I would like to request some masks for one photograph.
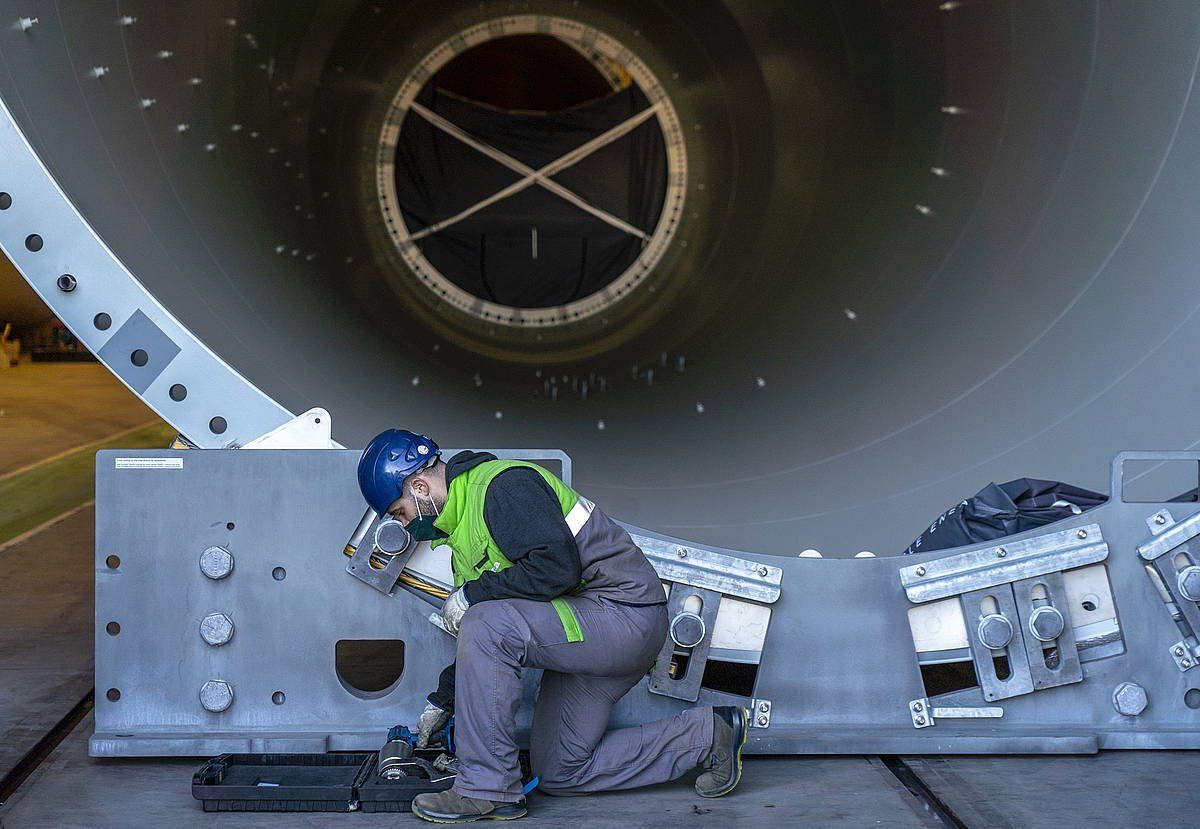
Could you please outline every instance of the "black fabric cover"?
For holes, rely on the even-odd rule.
[[[961,502],[942,514],[904,551],[905,555],[944,549],[992,540],[1046,525],[1075,515],[1106,502],[1108,496],[1061,482],[1027,478],[1021,478],[1001,484],[990,483],[975,495]]]
[[[642,251],[642,241],[535,184],[417,242],[423,253],[443,275],[474,296],[507,305],[530,308],[553,307],[590,295],[623,273]],[[636,85],[579,106],[552,113],[512,112],[495,109],[442,92],[429,85],[419,94],[418,101],[474,137],[537,170],[650,106]],[[518,174],[434,126],[411,110],[405,117],[397,149],[396,170],[397,193],[407,227],[412,233],[455,215],[522,177]],[[660,214],[666,189],[666,154],[661,131],[653,116],[621,138],[596,151],[553,178],[587,202],[650,234]],[[533,257],[531,230],[537,228],[537,258]]]

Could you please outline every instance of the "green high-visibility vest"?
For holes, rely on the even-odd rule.
[[[557,498],[564,517],[576,536],[593,508],[589,502],[551,473],[536,464],[510,460],[491,460],[480,464],[454,477],[450,484],[446,503],[434,525],[448,534],[449,538],[434,545],[449,544],[452,549],[452,571],[456,588],[475,579],[484,571],[498,572],[512,566],[513,562],[504,555],[492,537],[485,520],[484,507],[487,488],[496,476],[509,469],[520,467],[533,469],[541,475]],[[563,625],[568,643],[583,641],[583,634],[578,620],[569,604],[560,597],[551,601]]]

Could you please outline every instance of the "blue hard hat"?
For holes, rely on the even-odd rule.
[[[410,475],[435,463],[439,456],[439,449],[436,443],[429,438],[403,429],[389,429],[374,437],[363,451],[358,464],[358,478],[361,491],[368,504],[377,514],[384,515],[391,504],[401,497],[404,481]]]

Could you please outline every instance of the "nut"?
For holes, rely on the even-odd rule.
[[[201,570],[208,578],[216,580],[225,578],[233,571],[234,561],[232,554],[224,548],[219,546],[210,546],[205,549],[200,557],[199,564]]]
[[[200,623],[199,629],[200,635],[205,642],[213,646],[220,646],[230,641],[234,632],[234,627],[230,617],[220,611],[205,615]]]
[[[1148,700],[1145,688],[1135,683],[1126,681],[1117,685],[1112,694],[1112,699],[1114,706],[1119,713],[1126,716],[1136,716],[1142,713],[1147,706]]]
[[[1013,637],[1014,631],[1012,622],[1005,616],[1001,614],[987,614],[980,619],[977,628],[977,634],[980,641],[988,648],[994,650],[1000,650],[1008,646]]]
[[[1030,616],[1028,625],[1031,633],[1035,638],[1043,642],[1047,642],[1057,639],[1063,632],[1065,628],[1065,621],[1061,612],[1053,606],[1046,605],[1034,609]]]
[[[230,707],[233,701],[233,691],[231,685],[223,680],[208,680],[202,686],[199,693],[200,702],[205,709],[214,713],[221,713]]]
[[[1177,579],[1177,584],[1180,594],[1185,598],[1194,602],[1200,601],[1200,566],[1190,565],[1178,572]]]

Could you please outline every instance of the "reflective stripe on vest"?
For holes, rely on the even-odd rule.
[[[594,503],[580,495],[578,501],[564,518],[574,537],[578,537],[584,526],[589,519],[595,507]]]

